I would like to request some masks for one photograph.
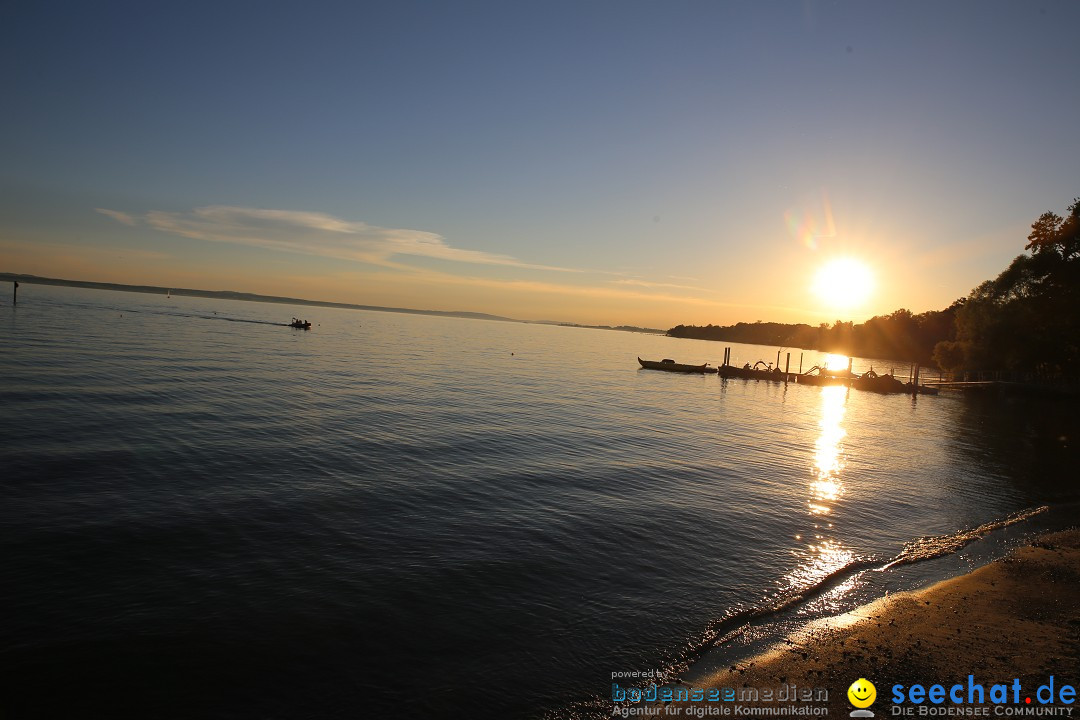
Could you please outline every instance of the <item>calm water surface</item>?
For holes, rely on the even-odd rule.
[[[22,285],[19,308],[0,306],[0,570],[0,668],[5,678],[0,715],[13,718],[58,716],[276,718],[428,717],[525,718],[603,713],[612,672],[684,667],[727,616],[774,604],[812,587],[822,590],[789,611],[798,617],[837,611],[884,589],[914,586],[992,553],[981,540],[957,555],[885,574],[857,570],[895,558],[917,537],[953,534],[1042,504],[1065,506],[1074,499],[1072,429],[1066,408],[987,399],[895,396],[638,370],[636,357],[718,362],[721,344],[607,331]],[[733,362],[774,359],[776,349],[735,345]],[[317,323],[308,333],[281,326],[294,314]],[[1019,538],[1031,523],[1004,531]]]

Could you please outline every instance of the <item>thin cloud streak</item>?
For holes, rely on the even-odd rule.
[[[610,281],[615,284],[641,287],[649,289],[656,288],[665,288],[687,290],[691,290],[697,292],[708,292],[708,290],[699,287],[681,284],[671,283],[654,282],[632,278],[616,280]]]
[[[130,214],[119,211],[103,208],[95,208],[95,212],[105,215],[125,225],[132,226],[136,225],[137,223],[136,219]]]
[[[646,301],[652,303],[686,304],[705,307],[754,309],[796,312],[804,312],[800,309],[780,306],[725,302],[711,298],[680,295],[651,293],[608,286],[574,285],[524,280],[506,280],[490,278],[455,275],[436,271],[424,270],[411,274],[410,279],[429,284],[440,282],[450,284],[485,287],[494,289],[527,292],[534,292],[596,298],[606,298],[633,301]]]
[[[148,226],[162,232],[200,240],[244,245],[301,254],[357,261],[375,265],[395,267],[390,259],[395,256],[413,256],[456,262],[549,271],[579,273],[583,270],[528,263],[507,255],[451,247],[439,234],[417,230],[380,227],[357,221],[347,221],[324,213],[215,205],[196,208],[188,213],[149,211],[141,218]],[[97,209],[127,226],[136,224],[134,216],[111,210]]]
[[[381,227],[315,212],[213,205],[184,212],[149,211],[140,216],[103,209],[97,210],[123,224],[143,224],[158,231],[199,240],[255,247],[300,254],[356,261],[400,273],[399,279],[422,283],[441,283],[522,292],[669,304],[685,304],[701,307],[777,310],[790,311],[795,309],[740,303],[725,302],[712,298],[708,289],[675,283],[655,282],[610,271],[591,271],[527,263],[511,256],[452,247],[438,234],[419,230]],[[479,265],[619,277],[597,285],[567,284],[530,280],[483,277],[446,272],[409,265],[396,259],[409,256]]]

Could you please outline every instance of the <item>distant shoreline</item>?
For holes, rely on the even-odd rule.
[[[230,291],[219,291],[146,285],[134,285],[44,277],[27,274],[0,273],[0,282],[17,282],[21,283],[152,294],[170,294],[178,296],[200,297],[268,303],[301,305],[310,306],[459,318],[530,324],[552,325],[556,326],[644,333],[649,334],[667,334],[666,330],[633,326],[585,325],[559,321],[530,321],[469,311],[440,311],[343,303]]]
[[[482,313],[459,311],[439,311],[364,305],[313,300],[280,296],[272,296],[232,291],[214,291],[185,288],[171,288],[159,286],[118,284],[42,277],[24,274],[0,273],[0,281],[44,285],[77,287],[81,288],[152,294],[162,294],[171,293],[172,295],[224,299],[269,303],[304,305],[309,306],[415,314],[508,322],[522,322],[516,319]]]

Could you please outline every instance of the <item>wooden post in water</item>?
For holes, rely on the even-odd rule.
[[[850,374],[852,373],[853,361],[853,357],[849,356],[848,373]]]
[[[918,363],[914,364],[913,379],[912,389],[913,395],[917,395],[919,382],[920,368]]]
[[[788,377],[790,366],[791,353],[789,351],[786,356],[785,369],[785,376],[784,380],[786,384],[788,381]]]
[[[799,373],[801,376],[803,369],[803,359],[804,353],[800,353],[799,369]]]
[[[13,285],[13,306],[17,304],[17,290],[19,286],[18,282],[14,280]]]
[[[781,352],[781,350],[778,350],[777,355],[776,365],[775,366],[778,371],[779,368],[779,363]]]

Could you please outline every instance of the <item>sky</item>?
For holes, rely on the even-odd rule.
[[[42,0],[0,5],[0,271],[109,282],[249,292],[374,305],[492,313],[522,319],[667,328],[677,324],[859,320],[905,307],[915,312],[942,309],[1000,271],[1022,250],[1032,222],[1046,210],[1062,213],[1080,191],[1079,2],[745,2],[684,0],[540,2],[53,2]],[[820,291],[819,268],[845,257],[873,278],[865,299]]]

